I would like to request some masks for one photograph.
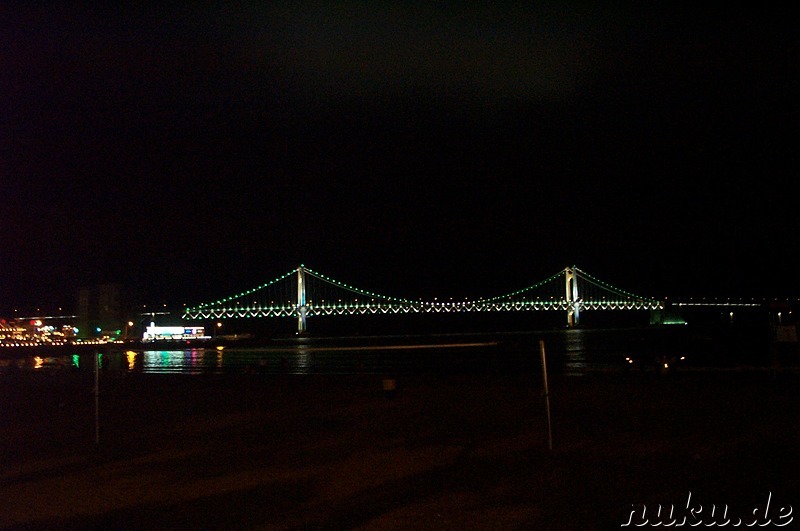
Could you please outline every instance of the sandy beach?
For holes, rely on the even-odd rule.
[[[690,492],[695,504],[728,506],[729,512],[749,516],[769,498],[773,507],[800,507],[800,375],[762,371],[710,371],[668,374],[591,374],[581,377],[554,376],[550,379],[553,449],[549,451],[543,386],[539,376],[418,375],[397,377],[394,397],[386,395],[380,375],[330,376],[251,375],[183,376],[124,375],[101,379],[99,445],[95,445],[95,400],[92,375],[82,373],[23,373],[4,376],[0,396],[3,464],[0,479],[0,529],[616,529],[628,520],[633,506],[685,505]]]

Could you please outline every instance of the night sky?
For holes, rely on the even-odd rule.
[[[12,2],[0,7],[0,238],[0,316],[14,309],[74,307],[78,287],[106,282],[121,282],[140,303],[197,304],[264,283],[303,263],[321,273],[376,293],[413,298],[494,296],[528,286],[572,264],[610,283],[646,296],[800,296],[798,274],[798,127],[798,34],[795,21],[781,10],[654,8],[647,3],[605,5],[525,2],[486,5],[389,2],[299,2],[283,8],[247,2],[209,8],[165,6],[99,8],[67,2],[31,6]]]

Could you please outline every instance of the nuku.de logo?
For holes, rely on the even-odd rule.
[[[791,505],[780,506],[776,509],[772,503],[772,491],[768,493],[766,502],[753,508],[746,517],[739,516],[732,511],[727,504],[716,504],[704,505],[692,502],[692,494],[690,490],[685,505],[676,508],[675,504],[651,506],[644,504],[631,504],[631,509],[626,520],[620,527],[627,527],[662,526],[666,527],[697,526],[710,527],[714,526],[723,527],[729,526],[736,527],[764,527],[768,526],[783,527],[790,524],[793,520]]]

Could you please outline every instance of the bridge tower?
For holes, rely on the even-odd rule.
[[[298,320],[298,334],[303,335],[307,332],[307,324],[306,320],[307,314],[305,281],[305,269],[303,265],[300,265],[297,269],[297,307],[296,311]]]
[[[567,323],[569,327],[573,327],[579,324],[580,305],[578,293],[577,278],[574,268],[568,266],[565,270],[565,284],[567,307]]]

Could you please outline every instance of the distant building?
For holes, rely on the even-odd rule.
[[[153,323],[146,328],[142,338],[144,342],[161,341],[184,341],[208,339],[210,338],[204,334],[204,327],[200,326],[157,326]]]
[[[114,337],[120,336],[126,328],[126,324],[130,313],[123,289],[120,284],[110,283],[80,289],[78,293],[77,315],[76,324],[79,338],[90,338],[106,335]]]

